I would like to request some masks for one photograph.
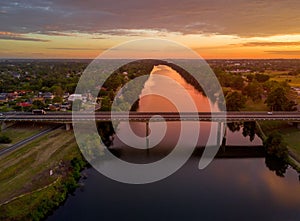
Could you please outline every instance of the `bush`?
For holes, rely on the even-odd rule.
[[[0,143],[5,144],[11,143],[12,141],[10,138],[4,135],[0,135]]]

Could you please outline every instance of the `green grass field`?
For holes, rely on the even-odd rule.
[[[286,142],[291,150],[300,157],[300,129],[294,128],[296,127],[290,127],[292,128],[288,128],[280,129],[280,131],[284,137],[285,142]]]
[[[291,85],[289,86],[296,87],[300,87],[300,75],[292,76],[293,75],[288,75],[288,71],[267,71],[266,73],[270,75],[270,80],[274,80],[279,82],[286,81]]]
[[[27,145],[17,150],[10,154],[0,157],[0,204],[12,198],[28,192],[32,191],[49,184],[55,180],[60,176],[58,165],[63,161],[69,161],[80,154],[72,131],[66,131],[62,129],[58,129],[41,137]],[[49,175],[49,174],[50,169],[59,171],[52,176]],[[26,205],[22,205],[26,208]]]

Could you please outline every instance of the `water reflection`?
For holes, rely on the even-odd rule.
[[[265,159],[265,163],[266,165],[270,170],[275,172],[277,176],[284,177],[285,174],[288,167],[288,164],[286,160],[282,159],[272,156],[266,155]]]
[[[265,166],[264,152],[261,140],[255,135],[255,124],[246,122],[246,124],[236,124],[226,128],[226,144],[232,147],[226,147],[224,152],[221,148],[215,160],[203,170],[198,170],[199,158],[204,150],[198,147],[186,164],[175,173],[165,179],[158,182],[145,185],[129,185],[116,182],[105,177],[93,169],[89,169],[85,172],[88,176],[83,189],[76,191],[75,196],[70,196],[64,205],[57,210],[48,220],[159,220],[268,220],[300,220],[300,188],[297,173],[290,168],[284,168],[285,177],[279,177]],[[148,162],[164,156],[171,150],[181,127],[175,122],[168,122],[167,139],[163,140],[161,144],[149,150],[139,150],[124,146],[117,138],[113,141],[111,124],[106,123],[102,124],[102,135],[106,137],[107,144],[111,144],[111,150],[118,156],[123,159],[140,163]],[[139,111],[147,111],[168,110],[173,107],[157,97],[147,97],[140,99]],[[145,137],[147,124],[135,122],[130,125],[137,135]],[[199,145],[208,139],[203,138],[212,126],[210,123],[199,123],[202,129]],[[188,86],[200,101],[198,108],[206,108],[208,100],[192,88]],[[269,160],[265,160],[271,169],[278,170]],[[115,162],[111,161],[101,162],[105,166]],[[118,129],[122,131],[122,124],[120,123]],[[153,105],[153,101],[158,102],[159,105]]]
[[[171,176],[159,182],[145,185],[126,185],[111,180],[91,169],[84,172],[88,175],[84,188],[76,191],[74,196],[70,196],[64,205],[57,210],[48,220],[155,220],[252,220],[300,220],[300,214],[299,208],[300,202],[300,190],[297,173],[288,167],[285,178],[279,177],[265,167],[263,158],[259,159],[216,159],[204,170],[197,170],[198,157],[193,157],[181,169]]]

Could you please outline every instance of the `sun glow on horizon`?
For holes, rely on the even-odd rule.
[[[83,33],[56,33],[52,35],[38,34],[30,34],[18,35],[11,33],[0,32],[0,36],[4,35],[9,37],[0,40],[0,58],[86,58],[91,59],[95,58],[100,54],[113,47],[126,41],[149,38],[157,38],[174,41],[184,45],[192,49],[205,59],[210,59],[259,58],[300,58],[300,35],[279,35],[263,37],[241,37],[233,35],[223,35],[213,34],[209,35],[201,34],[190,34],[186,35],[178,33],[169,32],[161,32],[150,30],[143,30],[131,35],[99,35]],[[127,54],[129,57],[134,55]],[[182,57],[180,54],[178,57]]]

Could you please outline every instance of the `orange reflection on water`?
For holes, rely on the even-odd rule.
[[[273,172],[265,170],[262,170],[261,176],[263,181],[264,181],[270,192],[270,196],[272,196],[278,203],[283,204],[288,207],[291,206],[295,205],[299,205],[300,207],[300,189],[299,180],[297,179],[297,175],[291,173],[297,173],[293,170],[287,170],[287,172],[284,176],[292,176],[292,174],[294,178],[295,179],[289,182],[284,178],[277,176],[275,176]]]

